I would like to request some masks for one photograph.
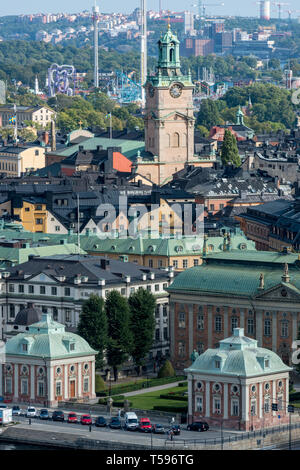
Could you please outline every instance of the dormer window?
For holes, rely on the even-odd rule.
[[[70,343],[70,351],[74,351],[75,349],[75,343]]]
[[[28,352],[28,344],[27,343],[23,343],[22,346],[22,352]]]
[[[269,359],[266,359],[265,362],[265,368],[269,368],[270,367],[270,363]]]
[[[221,367],[221,361],[219,360],[215,360],[215,367],[216,369],[220,369]]]

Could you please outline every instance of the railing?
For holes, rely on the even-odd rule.
[[[220,437],[204,439],[182,439],[175,437],[171,440],[170,438],[165,440],[165,447],[170,446],[174,446],[181,445],[185,447],[193,446],[201,444],[204,446],[210,445],[217,445],[241,441],[252,438],[257,438],[261,437],[264,438],[268,435],[270,435],[278,433],[287,432],[291,429],[291,430],[300,428],[300,422],[290,425],[282,425],[266,429],[262,429],[254,431],[245,432],[243,433],[221,438],[221,435]]]

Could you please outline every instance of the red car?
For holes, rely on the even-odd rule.
[[[67,418],[68,423],[77,423],[78,421],[78,419],[76,413],[73,412],[68,414],[68,420]]]
[[[152,430],[152,426],[150,420],[147,418],[141,418],[139,424],[139,431],[146,432],[151,432]]]
[[[82,415],[81,418],[81,424],[89,425],[92,424],[92,419],[90,415],[88,414],[84,415]]]

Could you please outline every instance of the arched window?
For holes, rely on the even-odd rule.
[[[174,48],[171,48],[170,51],[170,62],[173,62],[174,60]]]
[[[172,147],[179,147],[179,135],[176,131],[173,135]]]

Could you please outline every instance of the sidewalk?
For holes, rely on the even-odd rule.
[[[124,396],[127,397],[133,396],[135,395],[139,395],[152,392],[166,389],[178,386],[179,382],[173,382],[175,383],[171,383],[163,385],[153,387],[149,387],[134,391],[130,392],[123,393]]]

